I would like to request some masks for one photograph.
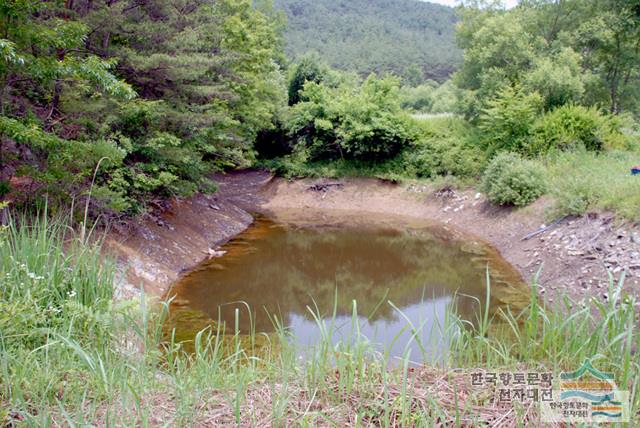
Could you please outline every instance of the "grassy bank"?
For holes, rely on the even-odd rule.
[[[545,308],[535,299],[522,315],[502,314],[499,321],[484,313],[474,329],[450,311],[446,325],[439,326],[451,336],[450,348],[436,367],[415,366],[406,358],[388,364],[386,356],[359,334],[355,307],[351,336],[336,345],[333,341],[334,326],[317,321],[323,336],[304,361],[288,343],[284,329],[269,335],[256,334],[248,338],[203,331],[195,339],[195,353],[187,355],[178,343],[163,341],[162,321],[165,305],[150,306],[144,296],[138,301],[112,302],[114,267],[100,256],[99,245],[84,243],[65,223],[43,220],[27,223],[23,220],[2,229],[0,277],[0,421],[26,426],[91,425],[109,426],[282,425],[316,426],[323,425],[432,426],[440,422],[460,426],[501,419],[508,426],[537,423],[537,407],[516,404],[498,407],[494,388],[472,388],[470,373],[479,370],[559,371],[576,369],[588,356],[600,369],[615,372],[617,384],[629,389],[636,419],[640,406],[637,351],[640,341],[635,301],[620,295],[621,285],[612,282],[608,304],[592,301],[574,306],[567,300],[556,308]],[[406,326],[418,331],[422,326]]]

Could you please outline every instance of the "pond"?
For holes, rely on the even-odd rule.
[[[375,349],[388,352],[390,358],[406,356],[413,361],[435,360],[447,343],[449,333],[445,331],[447,311],[454,310],[459,317],[472,321],[477,320],[481,305],[486,299],[486,274],[489,267],[491,287],[490,307],[492,311],[505,305],[524,306],[530,292],[516,270],[501,258],[494,248],[472,237],[461,234],[443,225],[395,219],[371,219],[366,215],[340,216],[333,218],[325,216],[310,218],[291,216],[278,219],[258,216],[251,227],[221,247],[215,255],[181,277],[167,294],[174,299],[170,306],[171,317],[165,328],[172,329],[178,341],[190,341],[197,330],[210,323],[224,327],[226,334],[272,333],[278,324],[285,328],[290,339],[301,352],[319,341],[322,333],[319,322],[331,325],[334,341],[349,339],[353,333],[353,320],[357,319],[360,333],[370,341]],[[419,332],[413,339],[410,324]]]

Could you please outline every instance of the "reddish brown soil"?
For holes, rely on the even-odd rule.
[[[250,211],[278,213],[287,210],[306,210],[329,213],[333,216],[391,215],[434,220],[489,242],[529,281],[539,271],[541,291],[548,301],[558,300],[558,294],[565,293],[576,298],[592,295],[602,300],[608,299],[607,282],[609,273],[617,278],[626,271],[625,291],[640,295],[640,234],[634,225],[616,223],[611,214],[596,214],[575,218],[566,218],[529,239],[524,237],[542,228],[549,201],[543,199],[524,209],[518,210],[493,206],[475,191],[435,190],[425,185],[400,185],[372,179],[314,180],[310,179],[291,181],[272,179],[267,172],[245,171],[215,177],[221,186],[219,192],[211,196],[198,195],[187,200],[174,201],[160,220],[143,222],[135,232],[127,236],[113,234],[108,241],[109,247],[115,250],[127,272],[120,291],[123,296],[131,295],[142,283],[149,292],[161,295],[183,270],[189,268],[211,254],[215,247],[246,228],[251,222]]]

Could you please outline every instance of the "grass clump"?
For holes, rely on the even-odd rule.
[[[64,222],[48,220],[45,214],[29,222],[23,218],[0,228],[0,351],[2,363],[0,367],[0,395],[17,400],[29,400],[33,402],[48,402],[67,394],[71,396],[84,389],[87,380],[82,370],[78,370],[79,356],[72,348],[103,349],[111,346],[114,332],[111,314],[113,293],[113,270],[101,256],[98,247],[80,241]]]
[[[143,294],[139,302],[111,303],[113,267],[99,258],[99,247],[78,240],[65,224],[41,220],[27,224],[23,221],[3,229],[0,250],[2,254],[0,302],[13,310],[0,313],[0,417],[3,422],[28,426],[76,425],[121,426],[227,426],[231,425],[314,426],[356,425],[393,426],[480,426],[500,418],[506,427],[537,424],[535,405],[521,412],[513,406],[497,406],[496,395],[470,387],[470,373],[477,370],[573,370],[589,357],[600,369],[615,372],[617,385],[630,391],[633,416],[640,410],[638,374],[640,365],[632,352],[640,347],[635,299],[622,295],[622,282],[611,283],[608,303],[591,300],[577,305],[567,299],[556,309],[539,304],[534,286],[531,305],[522,313],[500,312],[498,317],[485,310],[477,324],[457,317],[453,306],[449,308],[444,325],[406,325],[415,341],[422,340],[422,329],[448,336],[436,367],[414,365],[406,355],[390,364],[387,351],[381,351],[361,333],[356,301],[350,327],[340,329],[335,311],[328,320],[309,307],[322,337],[307,351],[305,360],[288,339],[286,327],[274,319],[276,333],[226,334],[208,327],[194,335],[189,352],[163,329],[167,304],[152,310]],[[388,302],[399,318],[404,316],[392,302]]]
[[[491,202],[503,205],[514,205],[520,207],[527,205],[542,195],[546,189],[543,166],[533,160],[526,160],[514,153],[506,152],[498,155],[490,162],[484,174],[482,185],[484,191]]]

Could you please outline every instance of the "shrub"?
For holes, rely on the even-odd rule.
[[[399,94],[402,108],[412,111],[419,112],[430,112],[434,101],[432,97],[437,86],[437,82],[429,81],[416,87],[406,86],[402,87]]]
[[[620,124],[619,120],[600,113],[598,109],[585,107],[577,105],[564,105],[540,117],[533,126],[534,137],[528,153],[533,154],[547,153],[552,151],[582,148],[592,151],[599,151],[608,146],[616,146],[622,144],[624,137],[620,131]]]
[[[109,311],[113,295],[113,265],[105,261],[99,245],[87,244],[74,234],[66,222],[58,220],[50,221],[45,214],[30,221],[23,217],[18,222],[11,218],[8,226],[0,226],[0,276],[0,339],[5,347],[33,349],[45,343],[49,337],[57,333],[71,335],[78,341],[89,344],[98,339],[97,335],[106,340],[110,337],[105,313]]]
[[[473,127],[463,120],[455,117],[424,118],[418,122],[419,136],[414,148],[406,151],[407,163],[416,175],[420,177],[432,177],[451,175],[462,177],[476,177],[480,175],[486,165],[486,155],[477,142],[477,136]]]
[[[489,164],[485,172],[482,186],[490,201],[502,205],[514,205],[519,207],[527,205],[542,195],[546,189],[544,170],[540,164],[531,160],[525,160],[515,153],[506,152],[498,155]]]
[[[289,105],[294,105],[303,100],[301,93],[306,82],[312,82],[319,83],[323,81],[328,71],[326,66],[322,64],[322,62],[318,55],[310,54],[305,56],[291,69],[288,87],[288,99]]]
[[[456,98],[455,87],[452,81],[449,80],[438,86],[438,83],[430,80],[416,87],[402,87],[400,91],[400,100],[402,108],[413,112],[428,113],[453,113],[456,109]]]
[[[488,107],[483,112],[480,118],[479,128],[483,131],[483,139],[490,152],[495,152],[505,150],[526,153],[531,140],[532,127],[542,108],[542,99],[538,93],[526,94],[518,88],[507,87],[500,92],[496,98],[488,102]]]
[[[398,94],[398,81],[394,78],[379,79],[372,75],[359,85],[352,81],[341,82],[336,85],[322,84],[307,81],[302,96],[304,100],[293,106],[286,121],[286,126],[292,137],[308,147],[311,161],[327,159],[373,160],[378,161],[391,158],[403,150],[413,138],[414,130],[409,116],[400,109]]]

